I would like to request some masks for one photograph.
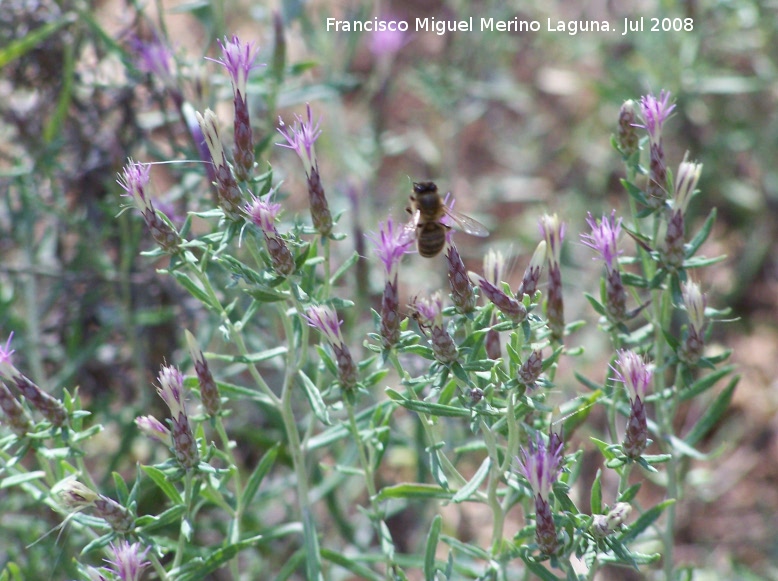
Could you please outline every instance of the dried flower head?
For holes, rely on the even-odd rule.
[[[690,162],[685,159],[679,167],[675,180],[675,190],[673,211],[685,213],[689,202],[697,186],[702,170],[702,164],[695,162]]]

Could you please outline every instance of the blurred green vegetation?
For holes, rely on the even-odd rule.
[[[385,13],[413,22],[416,17],[459,18],[469,15],[540,20],[540,33],[488,33],[410,34],[396,53],[370,51],[370,34],[325,32],[325,18],[368,19],[375,15],[372,3],[284,2],[283,12],[291,73],[275,104],[248,88],[260,138],[271,144],[275,105],[287,118],[309,100],[324,122],[318,153],[335,211],[348,210],[341,224],[362,254],[361,233],[373,230],[388,212],[402,217],[410,179],[435,179],[459,196],[458,206],[489,225],[494,234],[485,244],[514,248],[513,253],[530,254],[537,238],[536,217],[544,210],[558,211],[568,223],[570,270],[585,268],[575,243],[587,210],[597,214],[625,204],[620,161],[609,145],[620,105],[626,99],[668,88],[679,105],[664,137],[672,170],[686,152],[705,164],[698,198],[691,205],[703,220],[712,205],[719,208],[715,251],[731,257],[706,284],[719,306],[731,306],[743,321],[717,332],[748,332],[757,321],[775,320],[775,283],[778,120],[777,116],[778,14],[775,4],[753,0],[620,3],[605,14],[603,4],[438,1],[385,3]],[[147,162],[197,158],[167,87],[138,68],[128,41],[135,34],[148,39],[160,13],[177,61],[176,88],[200,110],[226,100],[230,88],[221,69],[200,57],[212,53],[215,39],[234,32],[261,45],[260,59],[268,57],[273,40],[272,14],[265,6],[246,3],[166,5],[148,12],[74,0],[32,2],[3,0],[0,13],[0,323],[3,339],[14,331],[15,365],[51,391],[79,386],[95,417],[116,439],[93,451],[96,473],[107,485],[111,469],[133,470],[133,448],[138,444],[131,419],[156,407],[150,382],[162,360],[178,352],[182,328],[207,324],[170,280],[155,274],[153,262],[138,253],[152,247],[141,222],[129,212],[117,217],[121,201],[115,175],[130,156]],[[59,524],[59,517],[15,492],[1,491],[0,560],[21,563],[25,579],[74,577],[67,531],[43,536]],[[201,166],[171,165],[153,172],[159,199],[180,213],[202,208],[210,193]],[[639,17],[693,18],[692,32],[580,33],[574,36],[545,32],[545,19],[621,21]],[[289,204],[305,207],[294,193],[303,179],[291,154],[273,152],[274,170]],[[476,271],[484,248],[469,240],[464,250]],[[586,315],[581,297],[569,319]],[[770,541],[765,538],[760,557],[769,560]],[[573,292],[584,284],[568,276]]]

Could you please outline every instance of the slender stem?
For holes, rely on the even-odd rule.
[[[492,534],[492,542],[491,553],[493,557],[498,556],[502,542],[505,516],[498,498],[497,489],[500,482],[502,473],[498,453],[496,440],[489,426],[481,418],[480,423],[481,430],[490,460],[490,466],[489,479],[487,485],[487,504],[492,512],[493,523]]]
[[[194,483],[192,471],[187,470],[185,476],[185,502],[186,510],[183,518],[181,524],[178,542],[172,567],[173,570],[180,566],[185,553],[187,543],[190,533],[187,533],[188,524],[192,518],[193,496],[193,483]]]
[[[296,479],[298,499],[303,525],[307,552],[306,558],[308,578],[316,580],[320,577],[319,565],[321,561],[317,536],[309,494],[308,479],[305,463],[305,453],[294,413],[292,395],[294,382],[304,358],[307,345],[303,345],[298,359],[296,359],[295,338],[291,320],[283,307],[279,305],[278,310],[285,331],[287,342],[287,362],[282,391],[280,411],[289,444],[288,451],[291,457]],[[307,325],[302,327],[307,330]]]

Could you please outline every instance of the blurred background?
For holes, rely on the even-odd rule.
[[[288,123],[310,103],[324,133],[315,146],[333,212],[344,212],[337,229],[350,235],[340,252],[367,254],[364,237],[389,216],[403,220],[412,181],[433,180],[456,197],[456,208],[486,224],[493,234],[485,240],[456,235],[469,269],[479,271],[487,247],[498,248],[516,263],[509,280],[514,289],[539,238],[536,219],[544,212],[556,212],[568,224],[564,261],[567,320],[583,319],[591,323],[567,342],[587,349],[578,370],[601,381],[611,352],[582,293],[597,290],[600,271],[578,239],[587,213],[627,212],[623,165],[611,142],[622,102],[664,89],[671,91],[677,107],[663,134],[669,167],[674,170],[686,154],[704,164],[699,195],[691,202],[691,232],[717,207],[716,226],[702,253],[727,259],[696,274],[712,307],[732,309],[733,320],[715,325],[713,350],[731,349],[742,378],[729,415],[703,448],[712,460],[691,467],[694,484],[678,507],[677,560],[699,566],[715,578],[778,579],[778,421],[778,247],[778,115],[778,3],[753,0],[666,2],[518,2],[434,0],[385,2],[166,2],[155,4],[69,0],[0,0],[0,340],[14,331],[15,365],[53,392],[76,386],[106,430],[95,445],[105,475],[140,454],[131,422],[140,409],[148,414],[157,405],[150,383],[164,357],[175,362],[185,327],[205,325],[204,316],[173,281],[154,272],[162,264],[139,253],[154,246],[134,212],[122,213],[116,176],[129,157],[145,162],[198,159],[181,114],[183,103],[216,110],[229,141],[232,124],[231,88],[223,67],[202,58],[220,56],[215,39],[234,34],[259,46],[258,62],[269,63],[251,73],[248,94],[262,165],[271,164],[289,220],[297,212],[307,218],[303,173],[293,153],[274,146],[279,115]],[[58,518],[0,490],[0,545],[12,559],[41,557],[51,545],[25,546],[57,525]],[[173,217],[210,207],[212,193],[201,163],[154,166],[151,179],[161,208]],[[540,21],[539,32],[414,32],[415,19],[460,20],[471,16]],[[402,268],[403,300],[445,284],[444,265],[412,256]],[[411,25],[407,34],[326,31],[327,17],[350,21],[405,20]],[[344,285],[357,289],[358,301],[377,303],[382,284],[369,261],[361,261]],[[546,21],[608,21],[619,32],[548,32]],[[649,32],[650,18],[693,19],[692,31]],[[285,82],[274,88],[272,54],[285,42]],[[621,35],[623,21],[643,16],[647,30]],[[570,369],[557,378],[578,390]]]

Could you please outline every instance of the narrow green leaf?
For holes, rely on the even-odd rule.
[[[695,397],[711,388],[721,379],[730,373],[736,368],[732,365],[728,365],[717,370],[699,379],[687,388],[681,390],[679,397],[681,401],[686,401]]]
[[[691,446],[695,445],[712,429],[713,429],[720,419],[729,408],[734,391],[739,381],[740,377],[736,376],[732,378],[727,386],[716,398],[686,436],[682,439]]]
[[[531,560],[526,559],[525,563],[530,571],[543,581],[562,581],[562,579],[556,576],[547,569],[541,564]]]
[[[313,412],[318,419],[325,425],[332,425],[328,414],[328,410],[319,390],[316,386],[303,370],[299,370],[298,374],[301,380],[306,397]]]
[[[593,391],[599,391],[602,386],[594,381],[587,378],[578,372],[574,372],[576,379],[586,387]]]
[[[265,453],[259,462],[249,478],[244,489],[241,503],[244,507],[250,505],[262,481],[274,464],[280,448],[280,444],[276,444]]]
[[[75,20],[75,15],[69,14],[57,20],[50,22],[33,30],[24,36],[0,49],[0,70],[12,61],[19,58],[40,44],[47,38],[56,32],[61,28],[71,23]]]
[[[170,271],[169,274],[186,290],[195,298],[202,303],[212,309],[218,310],[218,305],[214,305],[210,296],[196,283],[185,273],[180,271]]]
[[[0,481],[0,489],[3,489],[18,485],[38,479],[45,478],[46,474],[44,471],[32,471],[7,477]]]
[[[442,524],[442,518],[439,514],[434,517],[426,540],[424,566],[424,573],[426,581],[435,581],[435,574],[437,570],[435,563],[436,552],[439,541],[439,537]]]
[[[584,293],[585,298],[586,298],[592,307],[596,312],[602,316],[608,316],[605,308],[595,297],[588,293]]]
[[[344,261],[341,265],[330,278],[330,286],[334,286],[337,281],[357,262],[359,258],[359,254],[355,251],[348,259]]]
[[[180,494],[173,484],[168,481],[166,475],[160,470],[153,466],[141,466],[143,470],[152,480],[168,497],[174,504],[178,505],[183,504],[183,500]]]
[[[371,581],[382,581],[386,578],[362,564],[342,554],[326,548],[321,548],[321,554],[322,558],[349,571],[357,577],[355,578]]]
[[[602,514],[602,502],[601,473],[601,469],[598,469],[592,485],[590,496],[591,514]]]
[[[648,202],[646,197],[643,191],[634,184],[623,178],[621,181],[622,186],[626,189],[627,193],[642,205],[647,206]]]
[[[139,517],[136,521],[136,525],[141,533],[148,533],[162,527],[166,527],[174,523],[179,522],[186,512],[186,507],[182,504],[178,504],[166,510],[162,513],[156,516],[150,515],[146,515]]]
[[[658,504],[645,512],[621,535],[617,537],[620,542],[624,543],[628,543],[633,540],[650,526],[653,522],[657,520],[665,508],[675,503],[675,499],[669,499]]]
[[[491,467],[491,459],[486,457],[477,471],[469,482],[456,493],[452,499],[452,503],[459,503],[470,499],[472,495],[476,492],[487,476]]]
[[[452,493],[437,485],[430,484],[410,483],[404,483],[396,485],[385,487],[377,494],[377,500],[381,502],[385,500],[401,498],[402,499],[439,499],[448,500],[452,497]]]
[[[122,476],[117,472],[112,472],[112,476],[116,490],[117,496],[117,501],[124,506],[127,502],[129,495],[129,491],[125,482]]]
[[[714,224],[717,214],[717,209],[714,207],[709,214],[705,222],[701,228],[688,244],[686,247],[686,256],[690,257],[694,255],[708,237]]]
[[[643,483],[637,483],[632,485],[623,491],[621,493],[617,498],[617,502],[623,502],[630,503],[634,499],[641,488]]]
[[[469,417],[471,413],[468,409],[438,404],[437,403],[408,399],[398,392],[390,388],[386,388],[386,393],[388,397],[403,407],[412,411],[436,416],[451,417]]]

